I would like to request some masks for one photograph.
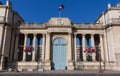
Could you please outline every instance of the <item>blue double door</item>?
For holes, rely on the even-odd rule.
[[[67,44],[65,40],[62,38],[58,38],[54,40],[53,43],[53,53],[52,62],[52,66],[54,70],[62,70],[66,69],[66,65],[67,67],[66,62],[66,44]]]

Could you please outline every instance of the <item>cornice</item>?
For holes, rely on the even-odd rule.
[[[110,23],[104,26],[105,30],[106,29],[110,27],[116,26],[120,26],[120,23]]]

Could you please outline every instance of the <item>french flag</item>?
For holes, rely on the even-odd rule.
[[[63,9],[64,9],[64,5],[62,3],[59,7],[59,11]]]

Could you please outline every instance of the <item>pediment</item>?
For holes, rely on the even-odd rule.
[[[53,17],[48,21],[47,25],[50,26],[71,26],[71,22],[69,18],[62,18],[64,17],[60,18],[62,17],[58,18]]]

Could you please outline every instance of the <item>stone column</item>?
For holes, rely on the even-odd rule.
[[[103,43],[103,36],[104,35],[100,34],[100,45],[101,57],[102,61],[104,61],[104,56]]]
[[[27,40],[28,34],[25,34],[24,39],[24,47],[23,47],[24,49],[27,45]],[[25,61],[26,59],[26,52],[23,51],[23,60],[21,61]]]
[[[91,34],[91,38],[92,44],[92,48],[95,48],[95,45],[94,42],[95,44],[94,39],[94,34]],[[92,55],[92,60],[95,61],[96,61],[96,57],[95,54],[97,53],[93,52]]]
[[[72,48],[71,43],[72,38],[70,37],[72,37],[70,32],[68,35],[68,43],[69,41],[68,45],[69,49],[68,47],[68,53],[67,51],[68,55],[67,54],[68,58],[68,61],[71,61],[72,59],[72,51],[71,53],[72,49],[71,46]]]
[[[67,59],[68,63],[67,61],[68,65],[67,63],[67,69],[69,70],[73,70],[74,69],[72,57],[72,33],[70,33],[72,32],[68,33],[68,44],[67,55]]]
[[[15,56],[14,60],[16,60],[17,59],[18,61],[18,51],[19,51],[18,47],[18,43],[19,35],[17,33],[16,37],[15,46],[15,51],[14,58]]]
[[[75,57],[75,61],[77,61],[77,55],[76,44],[76,38],[77,34],[74,34],[74,49]]]
[[[82,34],[82,46],[83,50],[82,49],[83,57],[83,61],[86,61],[86,52],[84,52],[84,51],[86,48],[85,41],[86,43],[85,38],[85,34]]]
[[[50,49],[51,51],[50,46],[50,42],[51,44],[50,39],[50,33],[47,33],[46,37],[47,35],[46,40],[46,47],[45,58],[46,62],[48,60],[49,62],[50,58]]]
[[[3,37],[5,29],[3,25],[1,25],[0,32],[1,30],[0,35],[0,54],[2,54],[2,50],[3,42],[4,38],[3,40],[4,36]]]
[[[2,51],[0,52],[2,53],[1,57],[0,66],[0,70],[3,70],[4,66],[4,62],[3,64],[4,60],[5,47],[6,38],[7,30],[8,27],[6,26],[4,27],[3,28],[4,32],[3,37],[3,41],[1,42],[3,42],[1,46]]]
[[[107,41],[107,35],[105,29],[104,32],[104,40],[105,52],[105,61],[109,61],[109,56],[108,58],[109,54],[108,56],[109,53],[108,52],[108,48],[107,44],[108,46]]]
[[[34,40],[33,45],[33,47],[34,49],[32,53],[32,61],[35,61],[35,57],[36,45],[36,38],[37,34],[34,34],[33,42]]]
[[[51,45],[50,47],[51,42],[50,39],[51,41],[50,33],[47,33],[46,36],[46,45],[45,56],[45,60],[44,69],[47,70],[51,70],[51,64],[50,57],[50,53],[51,47],[50,49]]]
[[[41,34],[43,35],[42,44],[42,61],[44,61],[45,57],[45,34]]]

